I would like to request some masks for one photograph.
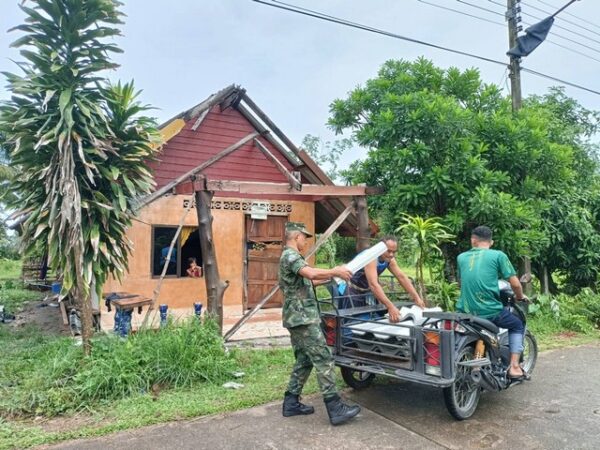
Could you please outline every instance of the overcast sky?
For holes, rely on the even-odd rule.
[[[330,103],[375,75],[381,64],[389,59],[413,59],[424,55],[440,67],[479,68],[483,81],[505,85],[506,77],[505,67],[326,22],[273,8],[248,0],[124,0],[127,19],[118,43],[125,52],[116,59],[122,66],[109,77],[124,80],[135,79],[137,88],[143,89],[142,100],[159,108],[155,113],[161,122],[194,105],[212,93],[232,83],[243,86],[251,97],[297,145],[308,132],[328,139],[335,138],[326,126]],[[504,61],[508,43],[507,29],[503,17],[505,0],[426,0],[433,3],[491,20],[496,24],[436,8],[417,0],[288,0],[294,4],[406,36]],[[600,62],[546,42],[522,62],[526,67],[600,91]],[[570,6],[566,11],[590,22],[584,22],[563,13],[556,22],[548,39],[600,60],[600,2],[596,0],[581,0]],[[16,35],[4,31],[24,21],[17,0],[0,0],[0,71],[18,71],[9,58],[20,60],[20,55],[8,46]],[[553,12],[568,0],[527,0],[522,2],[522,11],[542,18],[547,15],[535,8]],[[544,93],[553,82],[523,72],[523,94]],[[567,94],[577,99],[587,108],[600,110],[600,96],[567,87]],[[347,161],[364,156],[364,151],[357,149],[343,159]],[[523,14],[523,21],[533,23],[539,20]],[[496,12],[496,14],[469,6],[466,2]],[[8,94],[3,87],[0,98],[6,98]]]

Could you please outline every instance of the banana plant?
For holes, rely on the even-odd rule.
[[[22,34],[11,46],[19,48],[24,61],[18,63],[21,74],[5,73],[12,96],[0,106],[0,132],[4,134],[4,144],[17,175],[10,185],[19,195],[19,202],[13,206],[28,217],[23,225],[22,240],[26,252],[39,245],[45,247],[51,267],[62,275],[62,295],[72,295],[82,310],[84,353],[90,354],[92,329],[91,288],[100,295],[108,274],[120,278],[127,268],[129,244],[124,233],[131,223],[134,199],[152,191],[153,177],[146,164],[157,152],[159,137],[154,120],[142,115],[150,108],[138,102],[133,83],[109,83],[102,74],[119,66],[110,60],[110,54],[122,52],[112,41],[121,34],[117,26],[121,24],[120,2],[113,0],[33,0],[20,7],[26,15],[25,23],[14,28]]]
[[[426,293],[424,277],[424,266],[430,263],[433,255],[443,253],[438,245],[448,242],[454,242],[454,235],[451,234],[449,228],[440,222],[440,219],[436,217],[425,219],[419,216],[413,216],[403,213],[402,218],[403,223],[397,227],[396,231],[401,233],[416,243],[415,266],[416,271],[417,287],[419,294],[422,298],[426,298]]]

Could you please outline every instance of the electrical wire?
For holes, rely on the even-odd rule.
[[[507,63],[471,53],[438,45],[424,41],[404,36],[398,34],[375,28],[355,22],[353,22],[333,16],[328,15],[309,9],[300,7],[280,1],[276,0],[267,1],[263,0],[251,0],[257,3],[276,8],[300,14],[326,21],[367,31],[405,41],[426,46],[448,52],[470,57],[495,64],[506,66]]]
[[[455,9],[436,4],[423,0],[417,0],[418,2],[426,4],[440,9],[449,11],[460,14],[493,24],[498,25],[504,28],[505,24],[485,18],[480,16],[474,15]]]
[[[560,14],[567,15],[576,19],[600,29],[600,25],[580,17],[571,13],[565,11]],[[553,5],[542,0],[535,0],[538,1],[538,2],[550,7],[557,8],[557,6]]]
[[[462,11],[449,8],[422,0],[417,0],[417,1],[442,9],[448,10],[456,13],[461,14],[491,23],[505,27],[505,24],[491,20],[478,16],[469,14]],[[594,61],[600,62],[600,59],[599,59],[587,54],[556,42],[550,39],[546,39],[545,41],[551,44]],[[478,6],[462,0],[456,0],[465,4],[479,9],[483,9],[490,12],[503,16],[503,14],[497,12],[486,8],[482,8]],[[600,52],[592,47],[587,47],[593,50]],[[523,23],[529,26],[531,25],[526,22]],[[571,42],[578,43],[576,40]],[[562,38],[564,39],[571,40],[568,38]],[[586,46],[584,44],[579,44]]]
[[[561,29],[573,34],[584,38],[596,43],[600,44],[600,40],[595,39],[584,34],[574,31],[569,28],[568,28],[554,22],[553,27],[556,28]],[[544,20],[544,18],[525,12],[522,11],[521,14],[526,15],[533,18],[537,20]],[[557,33],[553,33],[554,35],[559,36]]]
[[[589,29],[577,23],[564,18],[559,15],[557,18],[562,21],[576,26],[593,34],[600,36],[600,33],[596,31],[592,30]],[[532,9],[536,10],[545,14],[552,15],[553,13],[537,7],[529,4],[530,3],[521,2],[521,4],[527,6]]]
[[[600,54],[600,50],[596,48],[571,38],[555,32],[552,32],[552,35],[559,38],[570,42]],[[559,44],[553,41],[547,39],[545,40],[549,42],[578,54],[588,56],[590,59],[597,60],[593,57],[585,54],[564,45]],[[520,12],[523,14],[531,17],[538,20],[543,20],[543,19],[534,15],[528,13]],[[487,0],[492,3],[500,6],[505,7],[505,5],[493,0]],[[521,22],[526,26],[532,26],[533,24],[526,21]],[[555,24],[552,26],[559,28],[565,28]]]
[[[564,80],[530,69],[526,67],[521,66],[521,70],[537,76],[545,78],[561,83],[598,95],[600,95],[600,91],[595,90]]]
[[[324,14],[316,11],[275,0],[268,1],[264,0],[251,0],[254,2],[264,5],[311,17],[345,26],[363,30],[390,37],[434,48],[452,53],[470,57],[495,64],[501,65],[507,67],[506,63],[496,60],[467,52],[446,47],[420,40],[400,35],[372,27],[333,16]],[[600,96],[600,92],[584,86],[549,75],[521,66],[521,70],[537,76],[545,78],[579,89],[595,94]]]
[[[462,3],[472,7],[475,8],[494,14],[504,17],[504,14],[501,13],[487,8],[482,7],[478,5],[473,4],[463,0],[456,0],[460,3]]]
[[[555,23],[553,26],[555,28],[561,29],[576,35],[600,44],[600,41],[580,33],[571,29]],[[577,44],[592,50],[600,53],[600,50],[594,48],[580,42],[556,33],[555,31],[551,33],[556,36]],[[522,11],[521,10],[521,14],[531,17],[537,20],[544,20],[544,18]],[[494,0],[487,0],[492,3],[500,6],[506,9],[506,6]],[[523,23],[528,26],[533,25],[524,21]],[[520,2],[524,5],[526,3]]]

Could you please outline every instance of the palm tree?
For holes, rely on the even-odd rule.
[[[148,108],[139,104],[132,84],[109,85],[99,72],[118,67],[109,60],[109,53],[122,51],[109,40],[121,34],[114,26],[121,24],[120,2],[112,0],[32,0],[33,7],[20,6],[27,16],[25,23],[16,27],[24,35],[13,43],[26,61],[19,64],[23,75],[6,74],[12,97],[0,106],[0,130],[5,136],[4,144],[19,175],[10,185],[21,196],[15,207],[29,216],[23,225],[22,239],[26,250],[30,250],[39,242],[46,243],[50,267],[62,274],[62,295],[72,294],[81,308],[85,354],[91,351],[92,316],[90,290],[92,285],[100,296],[108,273],[120,278],[127,266],[129,247],[124,233],[131,220],[133,199],[149,192],[154,184],[145,163],[155,155],[158,136],[154,121],[138,115]]]
[[[400,232],[416,243],[415,265],[417,282],[417,288],[421,297],[426,298],[426,292],[424,278],[424,266],[430,263],[433,255],[442,253],[439,245],[446,242],[453,242],[454,236],[449,233],[450,229],[441,223],[439,218],[435,217],[424,219],[419,216],[412,216],[407,214],[403,214],[403,224],[396,229],[396,232]]]

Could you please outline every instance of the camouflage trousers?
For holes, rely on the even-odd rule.
[[[289,328],[292,346],[296,361],[293,369],[291,375],[287,390],[290,394],[300,395],[313,367],[314,367],[321,392],[324,398],[329,398],[337,394],[337,390],[335,380],[334,362],[331,351],[326,344],[324,337],[319,324],[310,324]]]

